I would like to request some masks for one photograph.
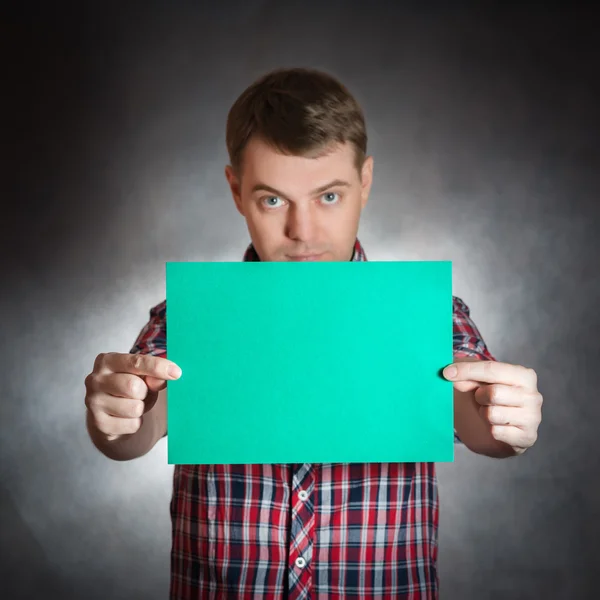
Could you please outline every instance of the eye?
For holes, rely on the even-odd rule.
[[[324,194],[323,194],[321,198],[323,199],[325,204],[334,204],[339,201],[339,196],[340,195],[335,192],[328,192]]]
[[[275,196],[270,196],[272,197],[268,197],[263,200],[263,204],[269,208],[276,208],[281,205],[276,203],[280,202],[282,202],[280,198]]]

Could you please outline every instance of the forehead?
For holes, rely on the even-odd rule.
[[[260,180],[265,183],[273,184],[273,180],[288,182],[303,181],[308,185],[323,179],[344,178],[348,179],[356,175],[354,147],[350,143],[331,145],[323,155],[313,158],[301,156],[283,154],[273,147],[260,139],[254,138],[249,141],[244,151],[242,161],[242,174],[244,179]]]

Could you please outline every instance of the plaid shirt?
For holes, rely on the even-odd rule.
[[[434,463],[300,463],[295,464],[201,465],[175,465],[171,503],[172,533],[170,598],[174,600],[250,598],[289,599],[436,599],[438,595],[437,547],[439,518],[437,482]],[[471,355],[486,360],[494,360],[461,299],[453,296],[453,355]],[[150,318],[130,351],[166,357],[166,300],[150,309]],[[356,240],[352,261],[367,261],[360,242]],[[245,253],[244,261],[260,261],[251,243]]]

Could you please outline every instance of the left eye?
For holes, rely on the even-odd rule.
[[[325,203],[333,204],[339,200],[339,196],[337,193],[333,192],[329,192],[322,195],[322,199],[324,199]]]

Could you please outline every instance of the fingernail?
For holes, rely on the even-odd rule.
[[[457,368],[454,366],[450,366],[446,368],[445,367],[444,373],[445,377],[449,378],[453,378],[456,377],[457,373]]]
[[[168,373],[171,377],[175,378],[179,378],[180,377],[182,373],[181,369],[177,366],[175,365],[171,365],[170,367],[169,365]]]

